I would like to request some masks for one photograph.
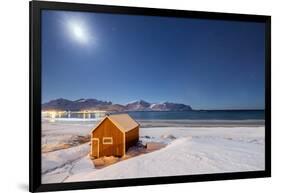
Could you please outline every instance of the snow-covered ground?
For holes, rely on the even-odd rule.
[[[44,121],[43,123],[42,121],[42,151],[44,152],[71,147],[77,145],[83,141],[83,140],[87,141],[88,140],[89,142],[90,132],[91,130],[97,122],[76,122],[72,121],[52,122],[48,122]]]
[[[88,156],[90,145],[87,143],[68,148],[42,154],[42,183],[51,183],[100,180],[164,176],[197,174],[230,172],[264,170],[264,126],[256,126],[254,127],[164,127],[140,128],[140,139],[143,143],[150,142],[159,142],[167,144],[167,146],[159,150],[128,159],[114,164],[101,169],[95,169],[94,165]],[[91,127],[84,125],[81,130],[85,134],[91,130]],[[74,127],[70,127],[71,132],[74,129]],[[65,134],[69,134],[65,128]]]

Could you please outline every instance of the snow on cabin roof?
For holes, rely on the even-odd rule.
[[[104,118],[92,131],[93,131],[107,118],[113,122],[119,129],[125,132],[129,131],[139,126],[139,124],[127,114],[113,114],[115,115],[110,115]]]
[[[117,127],[125,132],[129,131],[129,130],[133,129],[139,125],[138,123],[127,114],[117,114],[115,115],[109,115],[108,117]]]

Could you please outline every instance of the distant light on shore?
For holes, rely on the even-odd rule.
[[[95,110],[91,110],[73,111],[64,111],[48,110],[44,110],[46,111],[42,111],[42,118],[51,122],[55,122],[57,120],[65,120],[63,121],[72,120],[80,121],[83,120],[92,120],[94,121],[99,120],[104,117],[105,117],[107,112],[105,111]]]

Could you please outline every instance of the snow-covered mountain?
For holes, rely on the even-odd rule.
[[[74,101],[62,98],[60,98],[58,99],[52,100],[46,103],[42,104],[42,109],[45,110],[57,110],[76,111],[85,110],[95,108],[104,107],[112,105],[112,102],[103,101],[95,99],[82,99],[74,100]]]
[[[138,100],[140,101],[134,101],[136,102],[129,103],[126,105],[126,109],[129,111],[145,111],[150,110],[150,106],[151,104],[143,100]]]
[[[153,104],[149,107],[153,110],[156,111],[187,111],[192,110],[191,106],[188,105],[175,103],[166,102],[164,103]]]
[[[60,98],[58,99],[52,100],[46,103],[42,104],[42,109],[45,110],[59,110],[70,111],[93,110],[103,110],[111,112],[137,111],[187,111],[192,110],[191,106],[183,104],[167,102],[163,103],[150,103],[146,101],[142,100],[132,102],[125,105],[115,104],[109,101],[103,101],[95,99],[80,99],[72,101],[67,99]]]
[[[183,104],[167,102],[161,103],[150,103],[143,100],[139,100],[132,103],[130,103],[126,105],[126,109],[129,111],[187,111],[192,110],[191,106]]]

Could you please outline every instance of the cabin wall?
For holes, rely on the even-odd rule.
[[[119,130],[109,119],[105,119],[92,133],[92,138],[99,138],[99,157],[106,156],[112,156],[110,155],[118,156],[122,156],[125,154],[124,149],[124,133]],[[113,141],[113,144],[103,144],[103,137],[112,137]]]
[[[139,126],[137,126],[137,127],[127,132],[126,131],[125,137],[126,135],[126,151],[132,146],[136,144],[138,142],[139,138]]]

